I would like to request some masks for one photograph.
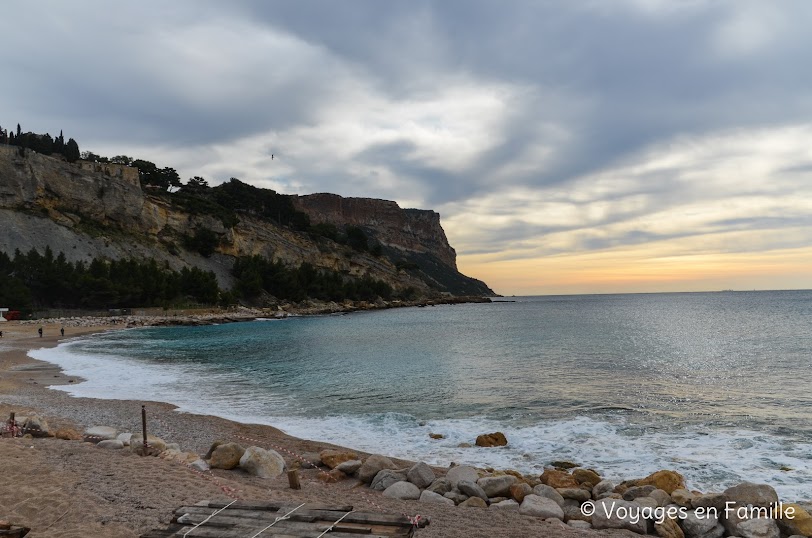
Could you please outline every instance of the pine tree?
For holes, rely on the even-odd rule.
[[[71,137],[66,144],[64,152],[65,157],[68,162],[72,163],[76,161],[80,158],[80,154],[79,147],[76,141]]]

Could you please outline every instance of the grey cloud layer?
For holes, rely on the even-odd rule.
[[[184,176],[203,174],[216,183],[234,175],[257,184],[287,191],[324,191],[399,199],[403,204],[442,208],[453,224],[478,199],[478,209],[499,216],[499,194],[514,188],[567,196],[577,205],[587,179],[607,170],[629,170],[630,161],[672,140],[798,124],[812,117],[812,72],[805,67],[812,40],[807,31],[812,5],[804,0],[775,3],[737,0],[674,2],[656,0],[564,1],[417,0],[408,2],[297,0],[234,2],[149,2],[112,7],[106,2],[9,2],[5,7],[3,36],[14,48],[0,57],[7,83],[0,85],[3,126],[19,120],[26,129],[54,132],[62,128],[86,148],[99,152],[126,152],[180,168]],[[603,227],[661,210],[675,197],[693,196],[697,190],[685,186],[696,177],[658,171],[633,175],[632,193],[647,196],[647,204],[595,222]],[[531,203],[516,211],[517,217],[462,241],[467,252],[487,252],[507,242],[585,226],[533,222]],[[577,244],[582,250],[654,240],[675,233],[629,228],[612,237],[586,237]],[[720,220],[719,226],[782,226],[768,216],[739,214]],[[800,179],[809,174],[806,163],[784,163]],[[611,202],[620,195],[610,190],[588,203]],[[693,170],[681,161],[674,170]]]

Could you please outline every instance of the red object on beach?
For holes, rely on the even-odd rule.
[[[13,310],[9,310],[3,314],[3,317],[7,320],[11,321],[12,320],[19,320],[21,316],[21,312],[19,311]]]

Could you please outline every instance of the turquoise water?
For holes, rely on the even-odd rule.
[[[686,474],[692,487],[714,489],[745,479],[774,484],[785,499],[812,499],[812,428],[809,365],[812,354],[812,291],[526,297],[510,302],[402,309],[346,315],[273,320],[205,327],[141,329],[109,333],[36,352],[37,357],[57,363],[88,382],[60,388],[82,396],[170,401],[186,411],[211,413],[235,419],[276,425],[294,435],[440,463],[455,461],[532,471],[555,459],[571,459],[617,477],[633,477],[660,468],[674,468]],[[461,449],[458,445],[497,428],[508,435],[510,447],[495,450]],[[430,432],[447,435],[437,442],[428,438]]]

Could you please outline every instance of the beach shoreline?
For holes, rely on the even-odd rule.
[[[632,535],[627,531],[606,529],[586,531],[508,510],[477,509],[390,499],[361,486],[352,478],[325,484],[323,472],[301,468],[301,491],[290,490],[284,474],[274,479],[259,479],[241,471],[214,470],[209,477],[192,471],[184,464],[159,458],[141,458],[126,450],[103,450],[90,443],[49,438],[0,439],[0,471],[10,479],[0,489],[0,517],[37,530],[33,536],[112,536],[135,537],[151,529],[167,526],[175,508],[205,500],[231,501],[229,490],[241,499],[352,505],[358,509],[399,514],[429,516],[433,523],[417,535],[428,537],[477,537],[584,536]],[[140,432],[141,406],[146,405],[149,432],[192,453],[205,454],[216,440],[273,449],[282,454],[289,468],[299,466],[299,457],[313,460],[325,449],[356,453],[362,459],[371,454],[331,443],[294,437],[270,425],[247,424],[215,416],[176,411],[178,406],[158,401],[113,400],[78,397],[50,387],[81,382],[79,378],[67,376],[58,365],[32,358],[28,352],[39,348],[56,346],[68,339],[83,338],[106,331],[125,329],[127,325],[93,325],[88,318],[67,327],[65,337],[57,336],[67,320],[3,323],[4,338],[0,341],[0,418],[14,411],[19,416],[35,414],[46,418],[52,432],[59,428],[72,428],[79,432],[91,426],[110,426],[121,432]],[[415,462],[391,458],[401,470]],[[448,469],[434,467],[435,475],[442,476]],[[41,338],[36,332],[41,325],[44,334]],[[21,489],[10,484],[25,484]]]
[[[211,478],[192,472],[185,465],[158,458],[141,458],[127,451],[108,451],[82,441],[68,441],[52,438],[0,439],[0,470],[6,478],[0,487],[0,517],[33,529],[31,537],[111,536],[133,538],[153,528],[167,526],[176,507],[205,500],[228,500],[222,487],[233,488],[242,499],[354,505],[357,509],[429,516],[433,523],[418,533],[419,537],[467,537],[580,536],[584,532],[514,512],[469,509],[385,498],[378,492],[356,487],[357,481],[351,479],[325,484],[316,470],[300,469],[302,490],[290,490],[285,475],[272,479],[260,479],[238,471],[213,470]],[[51,429],[72,428],[81,432],[87,427],[102,425],[125,431],[139,431],[141,405],[147,406],[149,430],[168,442],[178,443],[183,450],[204,454],[214,441],[221,440],[288,450],[283,455],[289,467],[297,465],[293,453],[312,457],[327,448],[353,452],[362,457],[369,454],[328,443],[292,437],[271,426],[244,424],[212,416],[173,412],[177,408],[169,403],[78,398],[47,387],[80,381],[65,375],[58,366],[28,357],[29,350],[54,346],[70,338],[82,337],[122,327],[86,326],[67,329],[64,337],[58,336],[61,323],[43,323],[44,337],[36,335],[39,324],[4,322],[0,346],[0,417],[7,418],[12,411],[19,416],[36,414],[47,419]],[[622,531],[600,531],[601,535],[627,534]],[[392,459],[399,465],[407,466],[410,462]]]

